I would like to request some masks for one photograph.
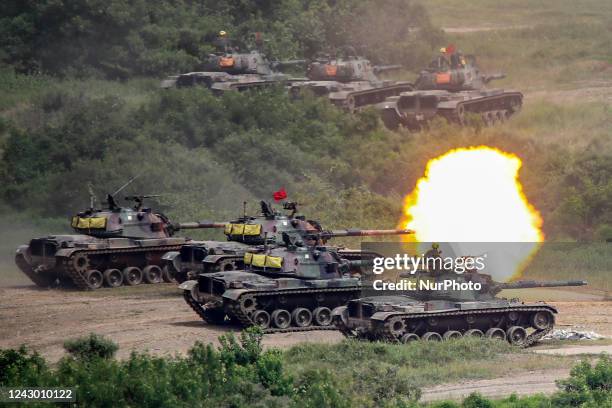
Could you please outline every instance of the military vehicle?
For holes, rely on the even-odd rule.
[[[347,305],[333,309],[333,323],[346,336],[374,340],[382,340],[392,342],[407,342],[420,339],[438,341],[470,336],[486,337],[505,340],[515,345],[526,347],[536,342],[554,328],[556,308],[543,302],[525,303],[517,299],[496,298],[497,294],[504,289],[573,286],[586,285],[585,281],[518,281],[507,283],[495,282],[489,275],[473,271],[462,273],[443,271],[420,271],[413,275],[407,275],[409,280],[415,283],[416,290],[407,290],[391,296],[388,292],[380,292],[381,296],[373,296],[350,300]],[[450,282],[438,290],[427,290],[437,283]],[[421,282],[428,284],[421,287]]]
[[[387,98],[413,89],[413,85],[407,82],[398,82],[378,79],[377,74],[382,72],[399,69],[401,65],[392,65],[380,66],[372,65],[370,61],[357,55],[351,47],[347,47],[335,57],[321,55],[309,64],[306,77],[310,80],[292,83],[289,91],[295,96],[299,95],[304,89],[308,89],[318,96],[326,96],[334,104],[350,112],[354,112],[364,107],[382,102]]]
[[[451,122],[465,124],[470,114],[480,116],[486,125],[492,125],[505,120],[521,109],[523,96],[521,92],[501,89],[487,89],[486,86],[491,80],[504,78],[503,74],[487,75],[480,73],[474,56],[465,56],[452,47],[442,48],[443,53],[422,72],[415,83],[415,89],[388,98],[377,106],[386,127],[393,130],[401,126],[414,130],[419,130],[435,117],[441,117]]]
[[[305,60],[270,61],[259,48],[246,52],[240,51],[238,47],[231,46],[228,41],[222,38],[218,40],[220,48],[219,52],[209,55],[203,67],[203,71],[191,72],[169,77],[160,84],[162,88],[203,86],[218,94],[228,91],[240,91],[282,83],[288,81],[291,77],[279,71],[278,69],[290,66],[305,64]],[[305,79],[292,78],[296,81]]]
[[[166,267],[179,283],[189,279],[196,279],[198,274],[216,271],[224,271],[241,269],[244,267],[243,260],[244,253],[250,250],[253,246],[265,244],[272,245],[282,243],[282,234],[287,233],[294,239],[322,231],[320,224],[313,220],[308,220],[303,216],[297,214],[297,203],[288,201],[283,203],[284,214],[276,210],[266,201],[260,201],[261,213],[257,216],[247,216],[246,213],[238,219],[225,224],[224,232],[227,238],[227,242],[219,241],[192,241],[181,246],[180,250],[166,253],[163,258]]]
[[[107,198],[108,208],[103,210],[91,208],[73,216],[71,225],[77,234],[65,235],[53,235],[32,239],[28,245],[22,245],[17,249],[15,260],[18,267],[38,286],[47,287],[59,284],[72,284],[79,289],[86,290],[98,289],[104,284],[109,287],[118,287],[122,285],[138,285],[143,281],[147,283],[172,282],[173,278],[167,269],[162,269],[162,257],[166,252],[179,249],[189,239],[173,236],[177,230],[204,228],[225,228],[225,224],[204,222],[173,223],[162,213],[143,206],[143,200],[152,196],[132,196],[125,199],[135,201],[134,207],[121,207],[116,204],[114,196],[109,194]]]
[[[338,236],[367,236],[413,234],[411,230],[341,230],[315,233],[310,237],[291,236],[283,232],[283,245],[270,248],[266,244],[244,254],[245,270],[200,274],[197,280],[186,281],[179,286],[187,303],[206,323],[219,324],[229,319],[245,327],[258,324],[267,332],[331,329],[331,310],[346,303],[350,299],[357,298],[361,295],[362,285],[360,277],[362,263],[368,261],[368,254],[362,254],[362,260],[343,258],[336,248],[322,245],[307,245],[309,239],[316,242]]]

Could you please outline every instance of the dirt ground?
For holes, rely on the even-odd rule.
[[[145,285],[116,293],[111,290],[102,290],[95,292],[83,292],[63,290],[41,290],[31,286],[0,288],[0,348],[16,347],[24,343],[35,349],[51,360],[56,361],[64,354],[62,345],[65,340],[94,332],[108,337],[119,345],[118,357],[126,358],[132,350],[141,351],[147,350],[154,354],[165,354],[184,353],[197,341],[218,344],[217,337],[229,331],[239,332],[237,328],[208,326],[189,308],[174,285]],[[339,342],[343,337],[334,331],[266,335],[264,345],[285,347],[302,342]]]
[[[93,332],[109,337],[120,346],[118,356],[123,359],[132,351],[149,351],[155,354],[185,353],[197,341],[218,344],[217,337],[230,331],[239,332],[237,327],[215,327],[204,324],[186,304],[173,285],[144,285],[136,288],[123,288],[119,290],[106,289],[95,292],[83,292],[64,290],[40,290],[33,286],[21,286],[0,288],[0,348],[15,347],[25,343],[53,361],[58,360],[63,354],[62,344],[67,339],[89,334]],[[559,308],[558,327],[594,331],[606,336],[612,336],[612,302],[598,301],[565,301],[552,303]],[[315,331],[313,332],[266,335],[264,341],[265,346],[287,347],[302,342],[340,342],[343,336],[334,331]]]

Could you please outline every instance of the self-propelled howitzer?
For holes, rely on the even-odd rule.
[[[283,234],[283,244],[272,248],[267,245],[252,249],[244,255],[244,270],[200,274],[196,280],[187,281],[180,285],[186,301],[201,318],[208,323],[219,324],[230,318],[244,326],[259,325],[268,332],[331,329],[331,310],[344,304],[350,299],[358,298],[363,287],[358,270],[371,254],[361,254],[361,259],[357,259],[358,252],[351,253],[353,260],[346,259],[338,248],[322,245],[306,245],[304,241],[293,240],[288,234]],[[391,230],[392,235],[414,233],[409,230]],[[320,233],[319,239],[330,237],[335,234]],[[354,235],[365,235],[363,231],[352,230]],[[341,235],[347,236],[348,231],[344,230]]]
[[[194,223],[173,223],[162,213],[143,206],[143,200],[149,196],[134,196],[125,198],[135,202],[134,207],[122,207],[117,205],[113,196],[107,195],[107,209],[97,209],[91,208],[81,212],[72,217],[71,226],[77,234],[53,235],[32,239],[29,244],[20,246],[16,251],[15,260],[18,267],[38,286],[47,287],[62,284],[74,285],[79,289],[98,289],[104,284],[110,287],[117,287],[123,285],[138,285],[143,281],[147,283],[172,282],[173,278],[167,269],[163,270],[162,257],[166,252],[177,250],[190,239],[173,236],[178,229],[211,228],[223,228],[225,224],[204,222]]]

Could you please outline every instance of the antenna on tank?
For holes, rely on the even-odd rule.
[[[111,195],[114,196],[120,192],[128,186],[136,179],[139,177],[140,177],[141,174],[139,174],[135,176],[127,182]]]
[[[90,181],[87,185],[90,198],[90,208],[92,211],[95,207],[97,199],[93,191],[93,187]]]
[[[243,218],[246,219],[247,217],[247,201],[243,201]]]

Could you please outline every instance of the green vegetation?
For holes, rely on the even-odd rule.
[[[261,333],[253,328],[241,333],[239,340],[231,334],[221,336],[219,349],[198,343],[183,357],[155,357],[145,353],[134,353],[126,360],[120,361],[111,357],[116,347],[107,340],[94,335],[72,341],[71,354],[64,357],[54,366],[50,366],[42,357],[24,348],[0,350],[0,386],[52,386],[75,387],[78,406],[140,406],[144,407],[187,406],[210,407],[224,406],[243,407],[249,406],[268,407],[292,406],[297,407],[417,407],[420,396],[420,385],[454,379],[453,375],[444,375],[448,368],[478,360],[499,360],[509,353],[517,358],[514,350],[508,344],[482,339],[464,339],[436,344],[418,342],[405,345],[396,345],[349,341],[334,346],[300,345],[283,352],[276,349],[262,350]],[[430,405],[437,407],[584,407],[605,406],[611,402],[612,362],[603,355],[594,366],[585,361],[574,367],[569,379],[559,382],[560,391],[551,397],[538,396],[525,398],[511,397],[501,401],[491,401],[473,394],[460,404],[449,402]],[[463,367],[463,378],[478,377],[478,366],[469,370]]]
[[[507,124],[493,129],[461,129],[441,123],[418,135],[384,131],[373,110],[352,117],[333,108],[325,101],[308,98],[293,101],[280,90],[225,95],[218,99],[205,90],[159,90],[159,79],[172,70],[191,69],[195,65],[168,66],[186,60],[199,61],[209,52],[210,43],[220,28],[239,38],[249,38],[249,33],[263,30],[270,52],[279,57],[308,57],[328,46],[344,46],[349,38],[364,46],[367,55],[383,63],[401,62],[413,69],[424,65],[435,47],[451,39],[467,52],[475,52],[487,68],[520,70],[509,73],[509,80],[520,89],[541,77],[548,86],[567,82],[566,70],[603,79],[608,71],[584,71],[585,60],[609,64],[611,34],[598,5],[587,2],[582,13],[569,3],[560,8],[564,16],[593,14],[593,23],[579,27],[564,18],[555,21],[550,2],[542,2],[533,27],[489,33],[450,33],[445,39],[430,25],[427,11],[413,1],[345,1],[332,2],[267,2],[139,3],[127,8],[122,2],[84,3],[71,8],[48,2],[1,6],[7,45],[0,77],[0,201],[9,224],[18,230],[38,230],[43,219],[64,219],[88,204],[87,186],[91,184],[99,200],[138,173],[142,175],[130,186],[130,191],[164,194],[156,205],[176,219],[225,219],[239,214],[244,199],[255,212],[256,200],[267,197],[277,188],[285,185],[291,196],[304,204],[304,212],[330,226],[392,227],[400,217],[402,197],[412,189],[429,159],[454,147],[487,144],[515,153],[523,160],[521,178],[527,197],[543,215],[546,237],[553,240],[605,240],[612,231],[612,166],[610,105],[592,102],[551,103],[543,96],[528,100],[523,112]],[[441,0],[425,5],[436,15],[452,13],[469,26],[480,11],[492,6],[481,0],[459,7]],[[32,35],[43,23],[48,29],[43,42],[32,41]],[[516,0],[507,5],[520,15],[522,1]],[[22,75],[33,66],[44,74]],[[67,231],[67,225],[56,224],[55,232]],[[123,82],[95,79],[119,76]],[[75,42],[73,33],[87,32]],[[147,58],[160,59],[154,64],[146,63]],[[78,51],[80,58],[64,57]],[[6,238],[14,241],[15,229]]]
[[[214,49],[211,44],[220,30],[228,31],[231,37],[253,46],[254,32],[263,32],[266,52],[277,58],[314,56],[317,52],[354,43],[366,48],[376,61],[394,56],[393,60],[416,68],[415,61],[427,56],[442,35],[430,25],[424,8],[410,0],[378,1],[346,0],[330,2],[322,0],[244,1],[218,1],[204,0],[196,2],[183,0],[150,2],[143,0],[128,2],[119,0],[105,1],[98,0],[85,2],[59,1],[24,2],[11,0],[3,2],[0,11],[0,61],[12,66],[20,72],[56,74],[86,78],[93,76],[124,80],[137,75],[161,75],[196,70]]]

